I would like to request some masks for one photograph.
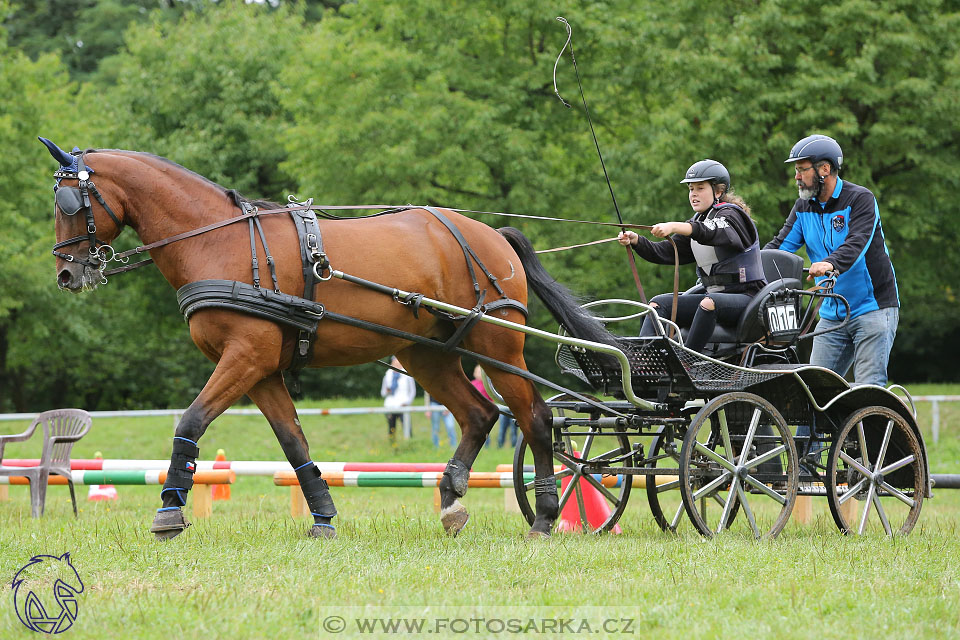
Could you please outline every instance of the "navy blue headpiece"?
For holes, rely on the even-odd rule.
[[[59,147],[54,143],[48,139],[38,136],[38,138],[47,148],[54,159],[57,160],[63,169],[75,173],[78,171],[78,155],[81,151],[78,147],[74,147],[72,153],[68,153]],[[92,168],[86,166],[86,170],[90,173],[94,172]]]

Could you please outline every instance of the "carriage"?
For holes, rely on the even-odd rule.
[[[753,299],[736,328],[717,327],[704,355],[684,347],[682,330],[661,319],[657,336],[621,338],[627,365],[617,371],[598,362],[596,349],[569,341],[561,327],[556,360],[561,372],[576,377],[606,399],[602,408],[559,394],[547,402],[553,411],[553,454],[562,484],[561,507],[574,500],[581,524],[586,530],[605,531],[615,527],[634,488],[644,489],[653,516],[662,530],[675,533],[687,516],[695,529],[708,538],[736,526],[757,537],[774,537],[785,527],[798,496],[826,496],[834,522],[843,533],[907,534],[916,524],[924,497],[931,496],[927,457],[910,396],[903,387],[854,386],[828,369],[801,364],[797,346],[819,334],[809,330],[818,303],[827,297],[842,298],[831,292],[832,278],[811,291],[801,291],[802,259],[780,250],[763,250],[762,259],[769,284]],[[527,445],[521,438],[516,447],[513,468],[515,493],[522,514],[532,523],[530,463]],[[648,305],[628,300],[605,300],[585,305],[594,308],[634,308],[634,313],[605,319],[611,327],[653,312]],[[586,483],[607,503],[602,523],[588,517],[584,494]]]
[[[173,286],[194,342],[217,366],[177,426],[167,478],[151,531],[161,540],[173,538],[189,526],[180,511],[192,486],[200,440],[211,421],[246,393],[263,411],[297,477],[314,517],[311,537],[333,537],[336,508],[311,454],[284,379],[305,366],[344,366],[372,361],[394,353],[420,384],[455,415],[464,435],[441,480],[441,522],[448,535],[458,535],[470,516],[460,501],[467,491],[470,468],[499,412],[463,375],[462,357],[480,362],[523,431],[513,466],[518,501],[535,537],[549,534],[562,507],[572,498],[585,518],[583,481],[597,490],[611,509],[598,531],[615,527],[633,488],[644,485],[654,517],[664,530],[676,530],[684,512],[704,536],[741,526],[755,536],[775,536],[783,529],[798,495],[826,495],[838,526],[845,532],[903,534],[913,529],[930,485],[923,443],[912,409],[890,390],[868,385],[852,387],[833,372],[799,363],[797,342],[808,337],[815,300],[835,295],[825,290],[801,291],[801,259],[781,251],[762,254],[768,282],[734,329],[719,328],[706,355],[687,350],[678,327],[658,319],[659,335],[638,339],[628,325],[652,309],[639,301],[612,301],[634,307],[627,314],[598,321],[542,268],[528,239],[515,228],[494,229],[455,210],[406,206],[359,218],[339,218],[324,210],[369,208],[364,206],[328,207],[293,201],[285,206],[245,198],[161,157],[122,150],[65,151],[41,138],[60,166],[55,175],[57,284],[76,293],[106,282],[106,276],[153,263]],[[522,357],[525,337],[557,342],[560,370],[590,385],[592,396],[529,372]],[[526,326],[528,285],[562,324],[560,334]],[[145,244],[118,254],[110,243],[129,225]],[[559,393],[545,403],[535,384]],[[408,249],[399,261],[395,247]]]

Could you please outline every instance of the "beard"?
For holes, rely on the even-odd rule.
[[[819,194],[820,188],[819,184],[809,187],[799,181],[797,184],[799,197],[804,200],[808,200],[815,197]]]

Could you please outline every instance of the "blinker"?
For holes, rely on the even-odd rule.
[[[55,196],[56,204],[64,215],[71,216],[75,215],[83,206],[82,198],[79,189],[75,187],[61,187],[57,189]]]

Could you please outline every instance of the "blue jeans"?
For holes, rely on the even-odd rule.
[[[431,435],[434,448],[439,448],[439,431],[441,419],[444,423],[451,448],[456,448],[457,444],[457,437],[455,429],[455,421],[453,415],[441,406],[431,407]]]
[[[899,317],[899,307],[889,307],[866,313],[853,319],[843,328],[815,337],[810,360],[811,364],[828,368],[840,375],[845,376],[852,363],[855,383],[885,386],[887,382],[887,370],[890,352],[895,338]],[[817,331],[838,326],[839,322],[822,319],[817,324]]]
[[[515,447],[517,442],[518,425],[512,416],[501,414],[499,421],[499,430],[497,446],[501,448],[504,446],[506,440],[507,432],[510,431],[510,441],[511,447]]]

